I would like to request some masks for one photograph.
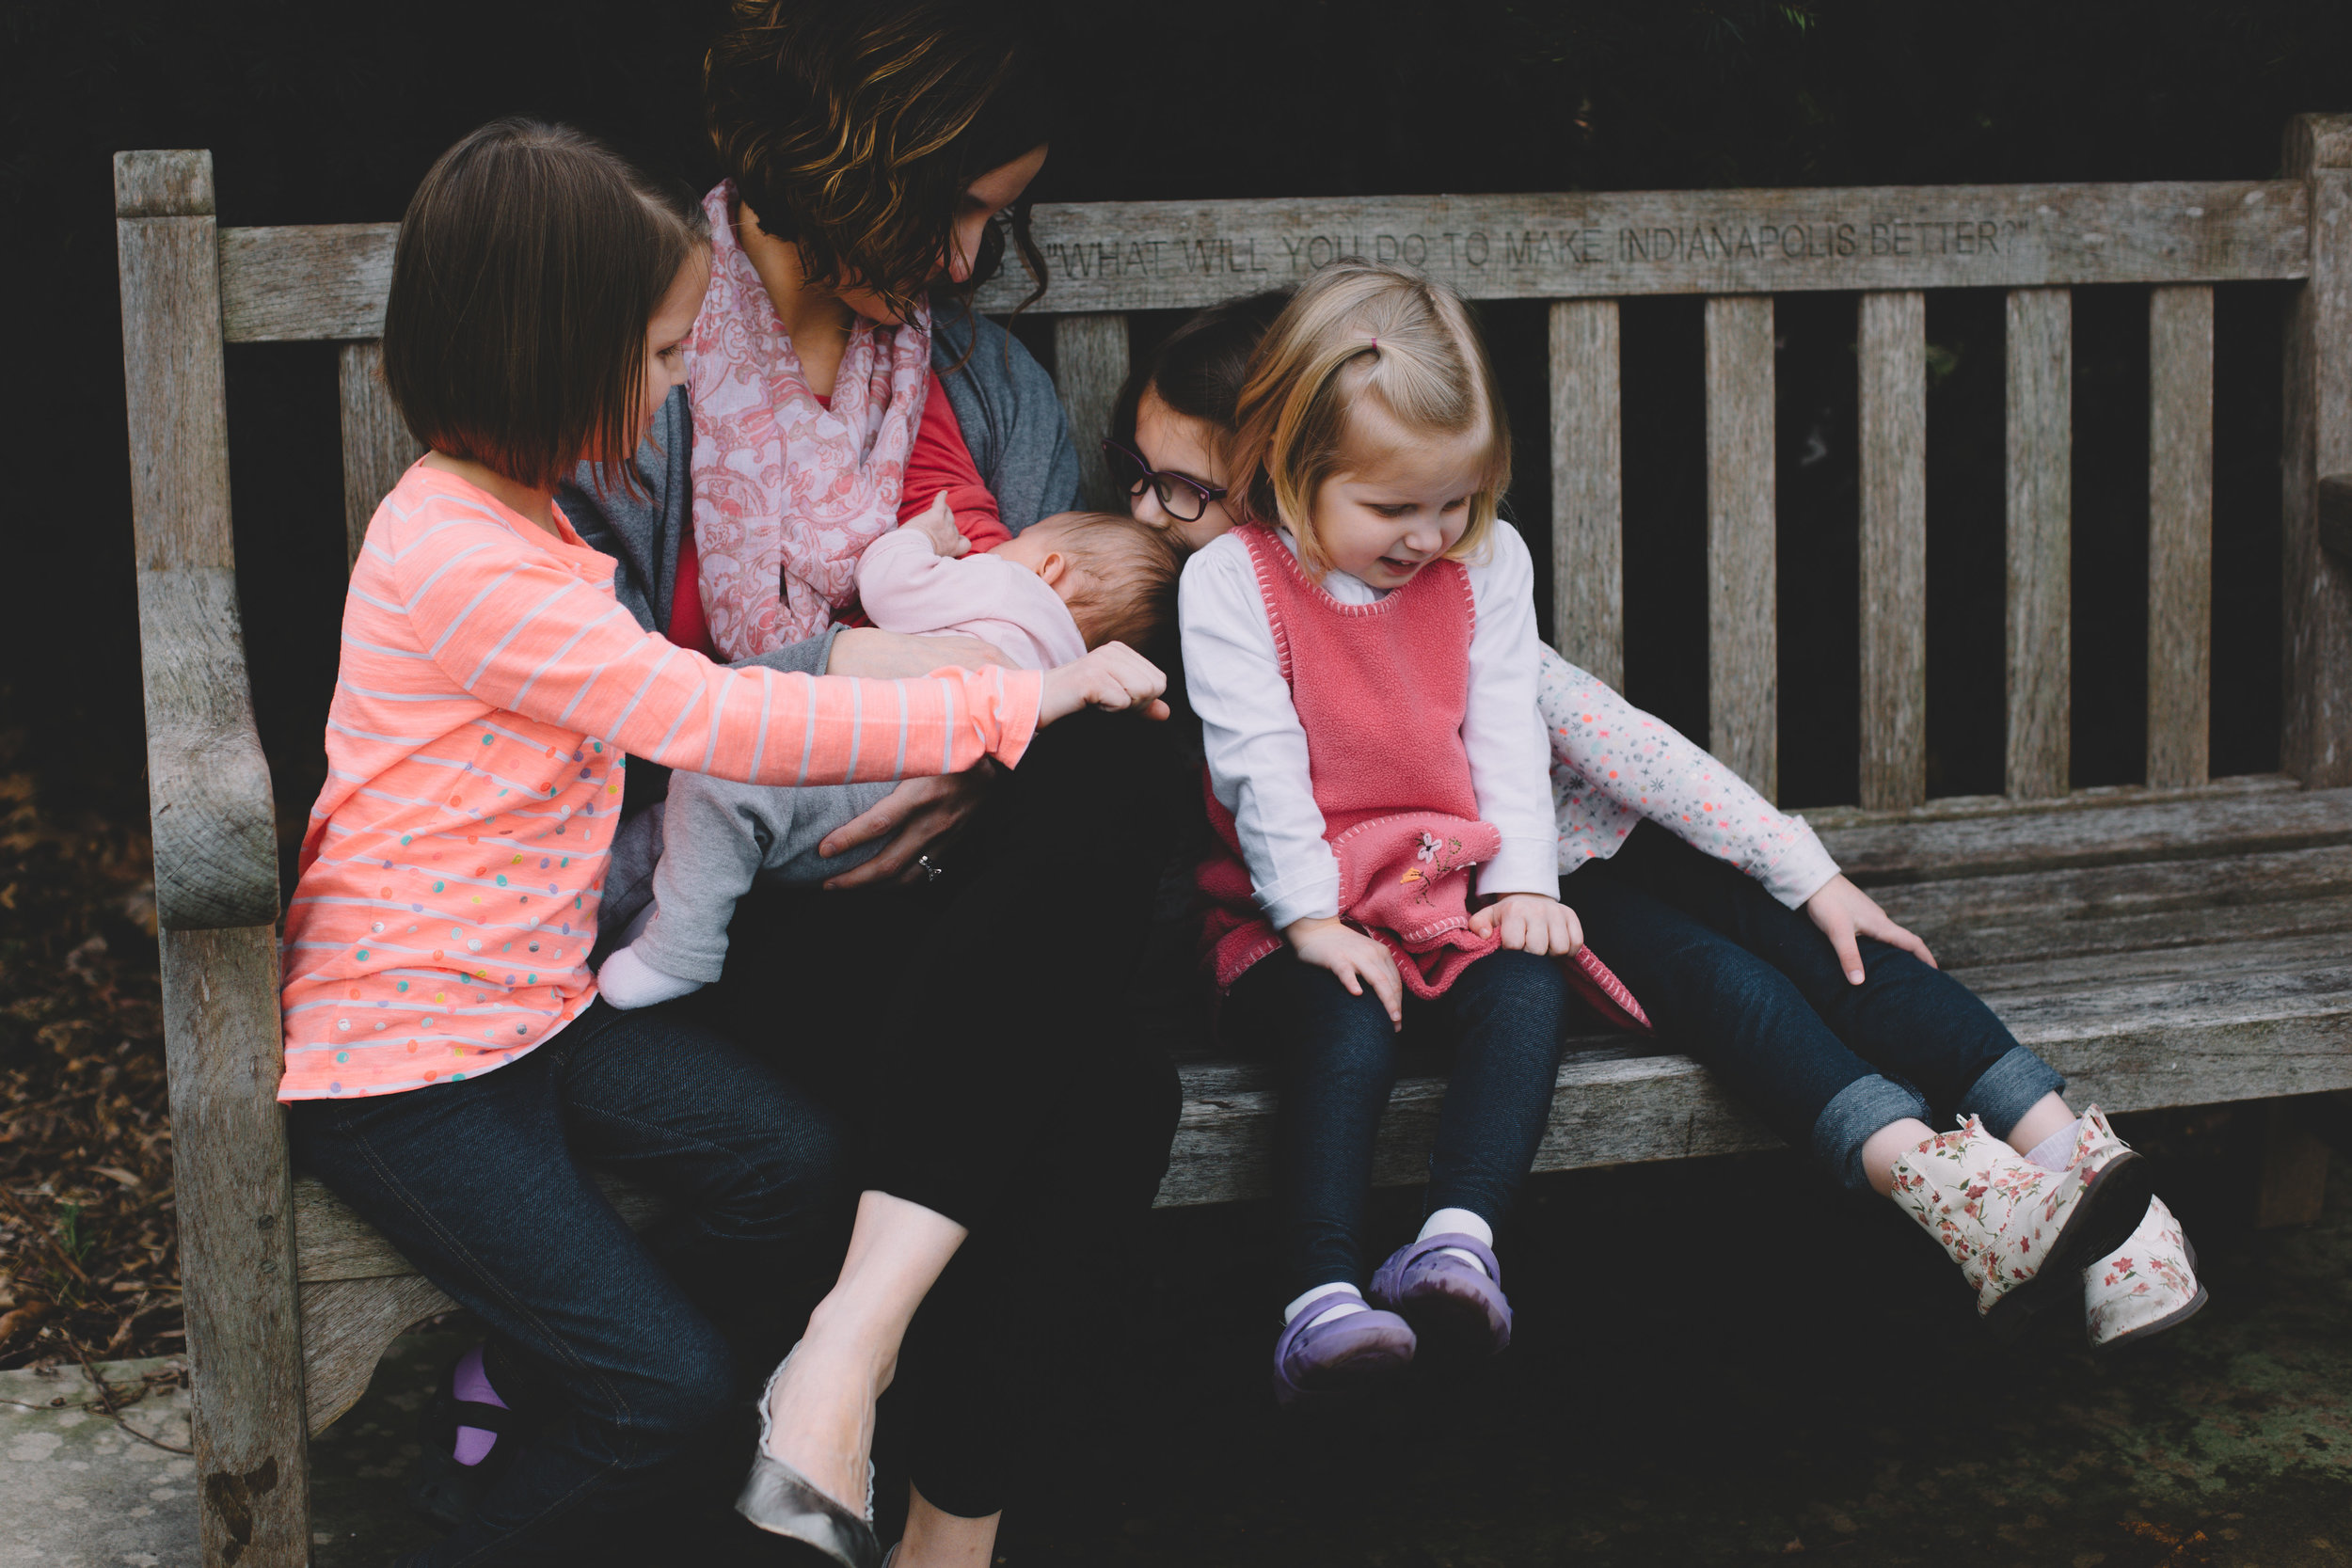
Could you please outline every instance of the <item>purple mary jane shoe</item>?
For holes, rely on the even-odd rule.
[[[1400,1370],[1411,1361],[1417,1345],[1412,1328],[1395,1314],[1370,1307],[1318,1325],[1314,1320],[1337,1304],[1359,1302],[1357,1296],[1334,1291],[1309,1304],[1295,1316],[1277,1341],[1274,1370],[1275,1397],[1283,1405]]]
[[[1413,1242],[1391,1255],[1374,1275],[1368,1296],[1373,1303],[1406,1317],[1419,1332],[1442,1340],[1486,1348],[1489,1354],[1500,1354],[1510,1342],[1513,1312],[1500,1286],[1500,1266],[1490,1248],[1467,1234],[1446,1233]],[[1457,1248],[1477,1258],[1485,1270],[1445,1254],[1445,1248]]]

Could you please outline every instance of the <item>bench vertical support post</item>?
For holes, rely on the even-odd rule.
[[[2150,299],[2150,527],[2146,784],[2154,788],[2194,787],[2209,781],[2213,451],[2214,294],[2210,285],[2155,287]]]
[[[2280,767],[2313,789],[2352,784],[2352,561],[2322,547],[2319,514],[2321,480],[2352,474],[2352,116],[2299,116],[2289,125],[2285,152],[2286,173],[2306,182],[2309,193],[2310,275],[2294,292],[2287,321],[2285,352],[2282,558],[2283,715]]]
[[[370,520],[380,502],[422,451],[392,403],[382,378],[382,344],[373,341],[346,342],[339,346],[339,383],[343,487],[348,567],[355,566]]]
[[[1859,304],[1860,546],[1861,805],[1869,810],[1921,806],[1926,800],[1926,443],[1925,293],[1912,291],[1865,293]]]
[[[1126,316],[1115,314],[1066,314],[1056,319],[1054,332],[1056,387],[1067,412],[1081,467],[1081,505],[1124,512],[1125,498],[1113,495],[1100,446],[1108,435],[1114,405],[1130,372],[1130,346]]]
[[[142,150],[116,155],[117,226],[151,807],[154,818],[167,1061],[174,1132],[174,1182],[195,1407],[193,1426],[201,1560],[209,1568],[302,1568],[310,1555],[307,1453],[290,1171],[283,1117],[274,1097],[281,1068],[274,843],[266,770],[254,736],[234,589],[217,248],[210,153]]]
[[[1777,799],[1777,610],[1773,305],[1771,295],[1708,296],[1705,309],[1705,360],[1708,454],[1708,750],[1768,800]]]
[[[1614,689],[1624,686],[1621,373],[1618,304],[1613,299],[1557,301],[1550,305],[1549,354],[1553,520],[1552,531],[1553,644],[1564,657]]]
[[[2066,795],[2071,784],[2071,417],[2072,343],[2071,293],[2063,289],[2012,289],[2007,298],[2006,482],[2006,792],[2014,799],[2048,799]]]

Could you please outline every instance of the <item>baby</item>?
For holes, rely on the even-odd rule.
[[[972,555],[943,499],[923,515],[873,542],[859,559],[857,579],[863,609],[876,626],[898,633],[963,635],[992,643],[1022,669],[1055,669],[1110,641],[1146,646],[1172,622],[1181,559],[1168,535],[1118,514],[1063,513],[1042,519],[986,554]],[[827,858],[817,852],[825,836],[870,809],[897,786],[889,782],[793,788],[750,785],[681,771],[673,774],[666,800],[628,819],[615,838],[601,915],[609,939],[622,943],[597,971],[598,991],[615,1008],[637,1008],[689,993],[721,975],[734,904],[758,879],[797,886],[815,885],[874,856],[885,841],[869,842]]]

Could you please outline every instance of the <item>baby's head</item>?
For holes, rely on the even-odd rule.
[[[1510,436],[1492,370],[1466,304],[1452,290],[1401,268],[1345,261],[1331,265],[1303,284],[1260,343],[1240,397],[1228,454],[1228,507],[1293,531],[1302,562],[1319,574],[1338,569],[1383,590],[1400,586],[1433,560],[1473,558],[1482,547],[1511,474]]]
[[[1173,621],[1181,560],[1178,546],[1170,535],[1121,514],[1074,512],[1054,515],[1039,521],[990,553],[1035,572],[1064,599],[1089,650],[1114,640],[1143,650],[1160,639]]]

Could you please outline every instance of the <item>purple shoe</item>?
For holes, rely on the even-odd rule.
[[[1367,1296],[1376,1305],[1406,1317],[1432,1339],[1485,1346],[1489,1354],[1500,1354],[1510,1343],[1513,1314],[1500,1285],[1500,1266],[1491,1249],[1469,1235],[1446,1233],[1416,1241],[1398,1250],[1375,1272]],[[1457,1248],[1477,1258],[1486,1271],[1445,1254],[1444,1248]]]
[[[1413,1329],[1394,1313],[1370,1308],[1319,1324],[1314,1320],[1337,1304],[1358,1302],[1359,1298],[1339,1291],[1312,1300],[1294,1317],[1278,1340],[1273,1372],[1277,1401],[1283,1405],[1386,1375],[1408,1365],[1417,1347]]]

